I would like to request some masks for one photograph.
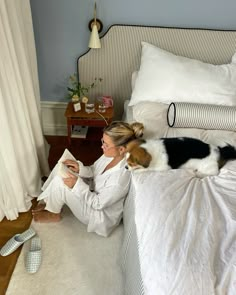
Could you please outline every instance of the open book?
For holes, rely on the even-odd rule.
[[[68,176],[68,172],[75,175],[79,175],[73,171],[67,166],[63,163],[64,161],[68,159],[70,160],[74,160],[76,161],[75,157],[72,155],[68,149],[65,149],[65,150],[61,157],[58,161],[58,174],[63,178],[69,177]]]

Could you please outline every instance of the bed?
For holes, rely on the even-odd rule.
[[[87,83],[95,76],[104,78],[104,83],[92,92],[90,96],[105,94],[113,96],[117,120],[122,118],[129,122],[138,121],[143,123],[145,127],[144,138],[188,136],[221,146],[227,143],[236,146],[236,31],[169,28],[115,25],[111,27],[101,40],[102,50],[91,50],[78,59],[79,76],[82,83]],[[182,294],[201,294],[205,295],[214,294],[224,295],[235,294],[236,286],[236,160],[230,160],[220,170],[219,175],[199,178],[191,170],[175,169],[163,172],[157,171],[133,172],[130,191],[125,203],[123,220],[124,226],[124,236],[121,262],[125,284],[125,295]],[[174,103],[175,108],[174,115],[170,111]],[[173,124],[168,124],[168,118],[173,120]]]

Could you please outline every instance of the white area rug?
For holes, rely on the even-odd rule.
[[[29,241],[26,242],[19,257],[6,294],[9,295],[48,295],[78,295],[124,295],[121,269],[119,265],[120,254],[123,232],[123,226],[121,225],[112,233],[110,237],[104,238],[92,233],[87,233],[86,227],[77,220],[72,214],[66,206],[63,212],[63,219],[59,223],[41,224],[33,222],[31,226],[34,228],[41,239],[42,245],[42,263],[38,272],[34,274],[27,273],[25,269],[25,257],[29,247]]]

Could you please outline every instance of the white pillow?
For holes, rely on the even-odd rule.
[[[136,121],[140,122],[144,124],[144,138],[148,139],[149,138],[154,138],[165,137],[167,132],[169,128],[167,122],[167,112],[169,105],[160,103],[152,102],[142,102],[138,104],[137,104],[132,107],[134,121]]]
[[[148,43],[142,41],[142,52],[140,69],[135,83],[130,102],[130,105],[134,105],[140,102],[145,101],[160,102],[164,103],[179,102],[205,103],[219,105],[236,105],[236,52],[234,55],[230,64],[220,65],[214,65],[205,63],[197,60],[175,55]]]
[[[133,92],[133,90],[137,79],[138,73],[138,71],[133,71],[135,72],[132,72],[131,83],[131,87]]]

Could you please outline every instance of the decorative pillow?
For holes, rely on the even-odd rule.
[[[205,63],[197,60],[175,55],[148,43],[142,41],[142,52],[140,68],[131,98],[130,105],[134,105],[140,102],[145,101],[160,102],[164,103],[179,102],[203,103],[218,105],[236,105],[236,52],[234,55],[230,64],[220,65],[214,65]]]
[[[188,103],[180,103],[171,103],[168,108],[167,117],[168,125],[171,127],[196,128],[204,129],[223,130],[227,130],[236,131],[236,107],[204,104]]]

